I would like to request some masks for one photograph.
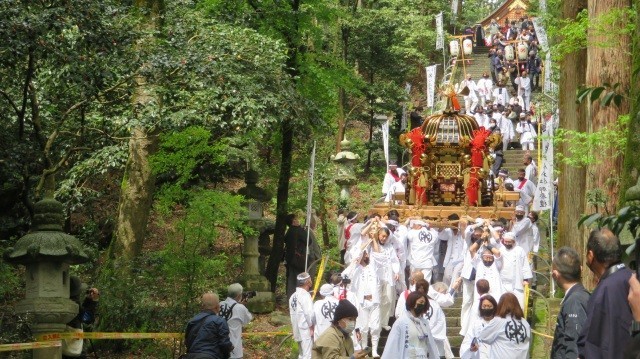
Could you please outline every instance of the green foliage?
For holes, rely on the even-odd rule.
[[[618,109],[621,105],[623,100],[628,98],[628,89],[620,89],[620,83],[616,83],[612,85],[606,82],[603,86],[593,87],[582,87],[578,89],[576,102],[581,103],[587,99],[589,99],[589,103],[592,103],[600,98],[600,105],[604,107],[614,104]]]
[[[593,133],[583,132],[559,128],[554,134],[554,145],[558,146],[562,144],[566,145],[567,150],[564,153],[556,152],[556,156],[558,160],[574,167],[584,167],[600,163],[605,160],[609,161],[610,159],[601,157],[603,153],[613,153],[614,156],[621,156],[626,145],[627,135],[627,126],[629,119],[629,115],[624,116],[620,116],[617,123]]]

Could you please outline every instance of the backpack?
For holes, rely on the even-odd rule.
[[[233,313],[233,309],[237,303],[237,302],[229,306],[225,303],[220,306],[220,311],[219,316],[223,318],[228,322],[231,318]]]

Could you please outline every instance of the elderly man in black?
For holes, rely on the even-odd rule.
[[[580,282],[581,278],[581,261],[579,255],[574,249],[567,247],[562,247],[557,253],[552,262],[552,275],[558,286],[562,288],[565,294],[557,320],[557,324],[555,332],[551,355],[551,359],[578,358],[578,353],[577,340],[585,322],[587,305],[590,295]]]
[[[229,329],[226,320],[219,316],[220,306],[219,296],[216,293],[208,292],[203,295],[201,300],[202,310],[188,322],[185,333],[185,343],[187,350],[186,359],[221,359],[228,358],[233,348],[229,335]]]
[[[586,262],[598,282],[597,286],[589,300],[587,308],[587,318],[578,341],[579,358],[598,359],[602,358],[610,359],[623,357],[623,350],[631,338],[629,330],[633,318],[627,298],[629,291],[629,279],[632,273],[621,261],[621,251],[619,239],[609,229],[601,229],[591,231],[587,244]]]

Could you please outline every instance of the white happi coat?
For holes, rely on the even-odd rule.
[[[399,273],[400,269],[398,257],[395,249],[391,243],[388,242],[384,245],[379,245],[380,252],[376,252],[372,250],[369,252],[370,258],[370,266],[372,266],[379,280],[386,282],[393,286],[394,284],[394,276]]]
[[[317,301],[313,303],[313,310],[315,319],[314,336],[314,341],[316,341],[324,331],[330,327],[332,322],[335,309],[339,303],[338,299],[331,295]]]
[[[372,265],[363,266],[359,263],[352,263],[342,272],[342,276],[348,276],[351,280],[350,290],[354,296],[353,304],[360,308],[373,304],[380,304],[380,294],[378,290],[379,285],[379,281]],[[369,295],[373,296],[372,297],[371,301],[365,301],[364,297]]]
[[[521,205],[528,209],[529,204],[532,202],[535,194],[536,188],[535,184],[531,181],[525,178],[523,181],[518,180],[514,181],[514,190],[520,193],[520,198],[516,204]]]
[[[530,181],[534,182],[534,186],[537,178],[537,169],[536,165],[532,162],[527,165],[525,169],[525,178],[529,180]]]
[[[394,323],[392,328],[388,336],[384,351],[381,357],[383,359],[414,358],[418,359],[435,358],[439,358],[439,353],[435,339],[431,333],[430,326],[426,318],[415,318],[411,313],[407,313],[398,318]]]
[[[488,344],[478,339],[477,340],[479,349],[475,352],[470,351],[471,344],[474,338],[478,338],[480,331],[490,322],[480,318],[475,321],[473,326],[465,336],[460,346],[460,355],[459,355],[461,359],[491,359],[489,356],[491,345]]]
[[[498,87],[493,90],[493,95],[496,104],[500,104],[504,106],[505,106],[510,103],[509,102],[510,98],[508,91],[505,87]]]
[[[473,265],[476,270],[476,281],[480,279],[485,279],[489,282],[490,288],[489,294],[499,299],[504,292],[501,280],[500,274],[503,264],[503,257],[494,257],[494,261],[492,265],[488,267],[484,265],[481,255],[483,248],[481,248],[476,254],[473,259]]]
[[[506,318],[494,317],[480,332],[478,338],[490,345],[491,345],[490,358],[529,359],[529,349],[531,338],[531,329],[526,319],[517,320],[508,314]]]
[[[393,184],[397,182],[395,178],[391,175],[390,171],[387,171],[383,180],[382,193],[382,194],[386,196],[390,189]],[[405,171],[401,168],[399,166],[397,169],[398,177],[399,179],[404,172],[405,174]]]
[[[229,334],[230,340],[234,348],[231,353],[231,357],[236,358],[243,358],[242,329],[242,327],[250,322],[254,318],[244,304],[238,303],[234,298],[226,298],[225,301],[221,302],[221,306],[226,306],[227,308],[231,308],[231,316],[227,322],[229,329]]]
[[[364,223],[355,223],[352,225],[348,225],[345,227],[346,245],[346,250],[344,260],[345,263],[349,263],[353,260],[359,257],[361,254],[360,248],[362,244],[362,237],[361,232],[365,225]],[[369,238],[364,238],[367,240]]]
[[[477,85],[478,95],[485,98],[485,100],[490,100],[492,95],[493,83],[491,78],[480,78],[482,79],[478,80]]]
[[[531,269],[527,254],[522,248],[516,245],[515,245],[509,250],[503,244],[500,249],[502,260],[502,269],[500,273],[504,290],[508,292],[512,292],[515,290],[522,291],[524,288],[522,284],[523,280],[530,280],[532,277]]]
[[[439,245],[438,234],[435,230],[423,228],[417,230],[413,229],[409,230],[407,240],[408,238],[408,260],[411,265],[412,269],[430,269],[434,267],[438,263],[436,263],[434,254],[436,246]]]
[[[528,217],[524,217],[524,218],[513,223],[511,230],[515,235],[515,240],[517,245],[521,247],[527,255],[532,250],[533,244],[533,233],[532,229],[533,225],[531,221]]]
[[[448,228],[442,232],[447,232],[447,236],[442,238],[448,238],[447,243],[448,242],[444,260],[443,263],[443,267],[454,266],[464,261],[464,246],[465,248],[464,240],[460,234],[454,234],[452,229]]]
[[[489,116],[487,114],[483,113],[476,112],[474,115],[474,117],[479,127],[484,127],[487,129],[488,129],[490,120]]]
[[[312,298],[308,291],[301,287],[297,287],[295,293],[290,297],[289,302],[290,317],[291,319],[294,340],[298,342],[307,339],[311,338],[310,328],[315,324]]]
[[[522,144],[529,143],[533,143],[537,135],[536,133],[535,126],[528,122],[524,121],[519,121],[516,126],[515,131],[520,134],[520,143]],[[532,181],[534,179],[524,176]]]

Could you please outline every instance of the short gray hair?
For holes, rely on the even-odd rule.
[[[552,262],[553,266],[560,274],[563,278],[567,280],[572,282],[576,282],[580,281],[581,277],[581,260],[579,254],[573,248],[567,247],[561,247],[558,251]]]
[[[241,284],[237,283],[232,283],[234,284],[229,285],[227,291],[227,296],[231,298],[235,298],[241,295],[243,291],[243,288]]]

